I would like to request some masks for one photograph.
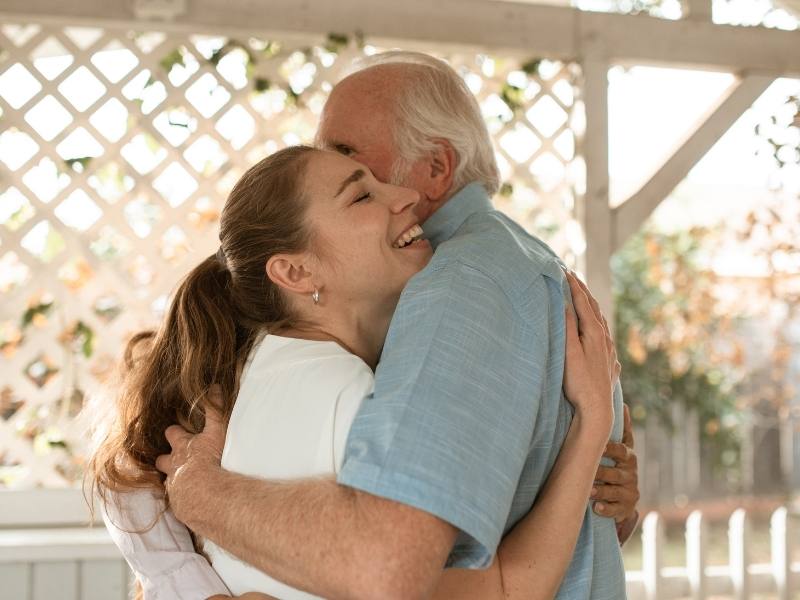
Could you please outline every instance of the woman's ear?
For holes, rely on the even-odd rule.
[[[300,294],[312,294],[315,288],[312,279],[312,273],[309,266],[308,256],[301,254],[278,254],[269,258],[266,265],[266,274],[269,279],[278,286],[289,292]]]

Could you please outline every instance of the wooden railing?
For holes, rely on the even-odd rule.
[[[46,490],[23,492],[0,492],[0,600],[124,600],[128,597],[132,579],[130,571],[102,525],[88,526],[89,516],[79,490]],[[783,506],[773,513],[770,521],[771,561],[754,565],[750,557],[752,539],[750,518],[744,509],[737,509],[730,518],[728,532],[729,561],[727,565],[708,565],[709,537],[707,520],[700,511],[693,512],[686,521],[686,561],[683,567],[665,567],[666,536],[663,517],[654,512],[647,515],[642,524],[642,570],[626,572],[628,600],[670,600],[687,597],[696,600],[720,596],[737,600],[744,600],[765,594],[780,600],[793,600],[800,591],[800,562],[792,562],[792,553],[800,550],[800,528],[793,526],[790,511]]]
[[[702,512],[696,511],[690,514],[685,524],[686,546],[686,561],[684,567],[664,567],[664,550],[666,546],[663,518],[656,512],[648,514],[642,525],[642,549],[643,567],[641,571],[627,571],[628,600],[669,600],[688,597],[694,600],[701,600],[722,595],[737,600],[745,600],[756,594],[774,594],[778,600],[792,600],[800,589],[800,562],[792,562],[792,547],[800,547],[787,507],[780,507],[772,514],[770,522],[771,558],[770,563],[752,564],[750,558],[750,522],[745,509],[737,509],[730,518],[728,532],[729,561],[727,565],[711,566],[707,564],[709,535],[707,522]]]

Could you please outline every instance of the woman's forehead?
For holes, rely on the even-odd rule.
[[[330,203],[334,203],[350,184],[369,177],[369,169],[364,165],[350,158],[335,152],[323,150],[315,153],[308,166],[305,184],[306,190],[313,199]]]

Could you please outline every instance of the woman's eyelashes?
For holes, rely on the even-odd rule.
[[[353,203],[358,203],[362,201],[369,200],[373,197],[371,192],[367,192],[360,195],[355,199]]]

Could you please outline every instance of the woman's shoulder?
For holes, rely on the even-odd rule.
[[[373,373],[367,364],[360,358],[347,351],[335,342],[309,340],[272,335],[265,335],[253,350],[248,367],[249,371],[258,373],[295,372],[309,376],[316,380],[324,379],[327,386],[333,386],[338,382],[343,385],[355,379],[372,379]]]

